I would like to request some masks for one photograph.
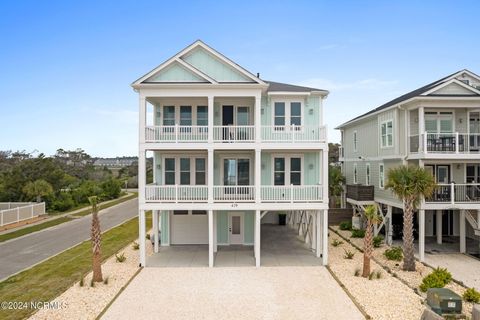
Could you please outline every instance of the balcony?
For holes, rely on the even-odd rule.
[[[425,132],[424,134],[410,136],[410,152],[413,153],[421,152],[428,153],[462,154],[476,153],[480,153],[480,134],[468,134],[455,132],[453,133],[429,133]]]
[[[321,185],[292,185],[288,186],[261,186],[261,202],[285,202],[289,203],[308,202],[322,202],[323,198],[323,189]]]
[[[171,203],[208,203],[208,187],[204,185],[199,186],[195,185],[147,185],[145,191],[146,202]],[[323,186],[319,185],[291,185],[289,186],[261,186],[261,203],[300,203],[323,202]],[[218,203],[255,202],[255,186],[213,186],[213,202]]]
[[[371,186],[355,184],[356,185],[347,185],[346,192],[346,197],[353,200],[360,201],[374,201],[374,186]]]
[[[452,183],[450,184],[438,184],[435,189],[433,195],[429,198],[424,200],[427,203],[440,203],[461,204],[465,204],[480,203],[480,184],[475,183],[465,184],[458,184]]]
[[[208,126],[187,126],[173,125],[171,126],[147,126],[145,129],[145,143],[204,143],[208,142]],[[317,142],[326,142],[326,126],[261,126],[261,142],[278,143]],[[226,126],[213,126],[213,142],[218,143],[251,143],[255,142],[256,134],[254,125],[230,125]]]
[[[326,142],[326,126],[297,126],[293,125],[291,126],[262,126],[261,131],[261,138],[262,142],[284,143],[307,142]]]

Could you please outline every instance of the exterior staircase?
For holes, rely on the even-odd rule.
[[[465,215],[466,219],[472,227],[476,236],[480,236],[480,221],[478,220],[480,217],[480,216],[477,212],[477,210],[466,210]]]

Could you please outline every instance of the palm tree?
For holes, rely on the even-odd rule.
[[[415,264],[413,239],[413,216],[418,204],[423,198],[427,198],[431,196],[436,186],[434,178],[430,173],[423,168],[416,166],[407,166],[403,165],[389,170],[386,188],[392,190],[395,195],[403,201],[403,251],[404,255],[403,268],[406,271],[415,271]]]
[[[98,210],[97,206],[98,198],[94,196],[87,198],[92,206],[92,220],[91,231],[92,253],[92,265],[93,275],[92,280],[95,282],[102,282],[103,280],[101,265],[101,234],[100,223],[98,215]]]
[[[43,179],[38,179],[33,182],[28,182],[22,189],[23,193],[27,195],[27,197],[32,198],[36,198],[36,202],[41,202],[42,197],[47,196],[53,193],[53,189],[52,185]]]
[[[382,216],[377,213],[377,207],[373,205],[370,205],[365,208],[365,218],[367,219],[367,223],[364,240],[364,252],[363,271],[362,276],[366,278],[370,275],[370,260],[372,255],[373,249],[373,227],[382,221]]]
[[[339,167],[331,166],[329,166],[329,186],[330,203],[330,207],[335,207],[337,197],[341,196],[341,195],[343,191],[343,184],[344,184],[346,180],[341,171]]]

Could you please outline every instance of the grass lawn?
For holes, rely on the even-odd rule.
[[[92,257],[90,241],[85,241],[78,245],[10,278],[0,283],[0,301],[20,301],[24,302],[37,301],[46,302],[50,301],[62,293],[75,283],[80,280],[81,276],[91,270],[91,261]],[[102,234],[102,255],[104,260],[116,253],[138,237],[138,218],[134,218]],[[4,310],[0,309],[0,319],[22,319],[27,317],[32,314],[35,310],[28,309],[16,310]],[[151,219],[146,219],[147,224],[146,229],[151,228]]]
[[[65,222],[72,221],[70,220],[74,219],[68,216],[64,216],[55,219],[47,221],[43,223],[37,224],[4,234],[0,235],[0,242],[1,242],[15,238],[34,232],[42,230]],[[99,210],[105,209],[129,200],[136,198],[139,193],[135,193],[125,198],[118,199],[102,205],[101,203],[99,206]],[[87,215],[91,213],[91,208],[89,208],[72,215],[72,216],[77,217],[81,217]]]
[[[66,222],[73,220],[73,218],[66,216],[62,217],[60,217],[56,219],[47,221],[46,222],[35,225],[30,226],[14,231],[4,234],[0,235],[0,242],[1,242],[15,238],[34,232],[47,228]]]

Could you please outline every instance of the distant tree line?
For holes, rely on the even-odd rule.
[[[46,201],[47,209],[51,212],[68,210],[77,206],[89,203],[88,197],[97,196],[99,200],[105,200],[117,198],[121,193],[121,189],[125,180],[134,179],[133,175],[137,175],[136,168],[125,168],[124,172],[114,175],[107,167],[95,168],[91,156],[81,149],[69,150],[58,149],[55,155],[48,157],[41,153],[35,156],[24,151],[0,151],[0,201]]]

